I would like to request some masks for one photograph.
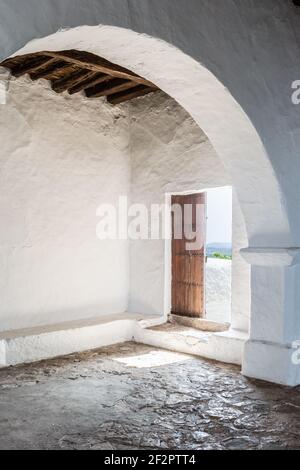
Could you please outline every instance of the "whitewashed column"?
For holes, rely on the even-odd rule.
[[[243,365],[243,371],[244,375],[269,381],[294,386],[300,384],[300,366],[296,360],[296,341],[300,341],[300,313],[299,308],[300,292],[300,248],[249,248],[241,250],[241,253],[251,266],[251,304],[250,337],[245,346]]]

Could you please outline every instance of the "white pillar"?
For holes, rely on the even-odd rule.
[[[250,248],[241,250],[241,253],[251,266],[251,304],[250,337],[245,346],[242,374],[247,376],[287,385],[295,386],[300,384],[300,364],[297,364],[295,351],[296,341],[300,341],[300,317],[298,308],[300,296],[297,291],[300,287],[298,282],[300,278],[300,249],[284,248]]]

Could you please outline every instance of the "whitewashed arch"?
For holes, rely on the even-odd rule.
[[[77,49],[94,53],[125,67],[150,80],[171,96],[187,110],[207,135],[223,163],[231,176],[245,220],[250,247],[272,247],[290,246],[290,228],[284,206],[282,202],[280,186],[261,141],[254,127],[245,113],[230,93],[210,71],[192,58],[173,46],[162,40],[119,27],[99,25],[100,26],[82,26],[60,31],[44,38],[33,40],[13,55],[17,55],[45,50]]]

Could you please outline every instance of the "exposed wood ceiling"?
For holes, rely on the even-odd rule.
[[[52,89],[59,94],[67,90],[69,94],[77,93],[83,90],[88,98],[96,98],[106,96],[108,102],[115,105],[158,90],[156,86],[142,77],[118,65],[112,63],[94,54],[76,50],[67,50],[65,51],[55,52],[45,51],[8,58],[0,64],[2,66],[8,68],[15,77],[20,77],[28,73],[32,80],[36,80],[42,78],[51,81]]]

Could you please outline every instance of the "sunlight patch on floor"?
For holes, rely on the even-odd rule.
[[[188,355],[169,351],[159,350],[154,350],[149,352],[133,356],[129,356],[125,357],[123,356],[113,358],[114,361],[124,364],[128,367],[142,368],[146,368],[162,366],[175,363],[181,363],[192,359],[192,357]]]

